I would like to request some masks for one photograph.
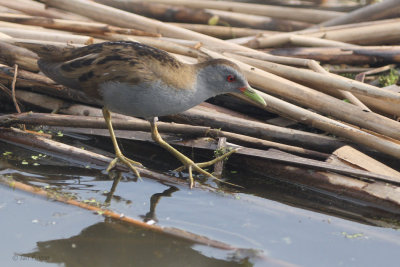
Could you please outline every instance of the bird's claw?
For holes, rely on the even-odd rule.
[[[183,166],[180,167],[174,170],[174,171],[181,172],[186,169],[188,170],[190,186],[190,188],[193,188],[194,184],[194,180],[192,172],[194,170],[208,177],[219,180],[219,179],[210,173],[202,169],[202,168],[198,165],[202,163],[197,164],[192,161],[188,159],[187,161],[183,162]]]
[[[108,172],[112,169],[114,168],[118,161],[119,161],[124,164],[135,173],[135,175],[139,178],[141,178],[140,175],[139,171],[137,169],[134,165],[139,166],[139,167],[143,166],[141,163],[134,161],[128,158],[121,154],[122,155],[118,155],[111,161],[106,170]]]
[[[181,159],[183,166],[179,167],[173,171],[181,172],[185,169],[188,169],[190,184],[190,188],[193,188],[194,184],[193,173],[192,175],[193,170],[206,176],[221,182],[235,186],[240,187],[242,187],[225,181],[224,181],[216,177],[212,174],[208,172],[201,168],[203,168],[209,166],[210,166],[221,160],[223,160],[229,156],[233,153],[235,153],[237,150],[234,149],[210,161],[198,163],[194,163],[193,161],[188,158],[185,158]]]

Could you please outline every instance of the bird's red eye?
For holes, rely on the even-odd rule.
[[[227,81],[230,82],[232,82],[236,80],[235,76],[233,75],[228,75],[227,77]]]

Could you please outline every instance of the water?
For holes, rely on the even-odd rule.
[[[172,186],[145,178],[137,180],[128,175],[123,176],[109,202],[109,209],[139,220],[152,221],[161,226],[178,228],[243,249],[239,251],[224,250],[193,243],[179,238],[146,230],[104,217],[98,214],[14,189],[0,183],[0,232],[3,241],[0,245],[0,257],[2,266],[210,266],[398,266],[398,252],[400,248],[400,232],[395,229],[398,214],[393,214],[393,222],[381,219],[382,213],[371,209],[362,202],[284,182],[275,177],[263,177],[241,169],[237,166],[231,166],[228,172],[234,182],[246,181],[246,188],[234,194],[196,189],[191,190],[186,186]],[[33,151],[0,142],[0,176],[42,187],[49,187],[64,193],[70,193],[82,200],[94,200],[103,205],[107,200],[113,181],[102,171],[77,165]],[[154,168],[166,164],[154,162]],[[3,152],[13,152],[7,155]]]

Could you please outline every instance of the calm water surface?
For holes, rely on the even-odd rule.
[[[108,205],[110,209],[136,219],[155,222],[159,225],[175,227],[238,247],[244,250],[233,252],[192,243],[181,239],[143,229],[104,217],[96,213],[53,201],[0,184],[0,234],[2,238],[0,245],[1,266],[381,266],[392,267],[399,266],[398,259],[400,248],[400,232],[393,227],[394,223],[380,221],[372,216],[364,218],[366,208],[363,203],[316,191],[270,178],[235,169],[227,172],[237,181],[247,180],[248,189],[235,194],[211,192],[198,189],[191,190],[184,186],[171,186],[145,178],[139,181],[124,175]],[[39,152],[19,148],[0,142],[0,176],[42,187],[49,187],[64,193],[71,193],[83,200],[94,200],[100,203],[105,203],[112,183],[109,176],[98,170],[76,165],[48,156],[39,156]]]

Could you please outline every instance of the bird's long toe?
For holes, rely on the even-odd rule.
[[[179,158],[183,164],[183,166],[179,167],[176,169],[174,170],[180,172],[184,170],[190,166],[196,166],[195,169],[197,171],[207,176],[215,178],[211,174],[206,171],[201,168],[203,168],[214,165],[215,164],[220,161],[225,160],[231,155],[237,151],[238,150],[234,149],[230,151],[220,156],[219,156],[212,160],[206,162],[196,163],[195,163],[189,159],[188,158],[184,159]]]
[[[139,167],[143,166],[141,163],[134,161],[126,157],[122,154],[121,155],[117,155],[110,163],[106,170],[108,172],[112,169],[114,168],[118,161],[119,161],[124,164],[131,170],[133,171],[138,178],[140,178],[140,174],[138,170],[134,165],[139,166]]]
[[[237,149],[233,149],[228,152],[220,156],[219,156],[212,160],[206,162],[196,163],[196,165],[202,168],[214,165],[215,164],[220,161],[225,160],[231,155],[236,152],[237,152]]]
[[[192,161],[188,158],[187,157],[187,161],[181,163],[185,164],[184,165],[174,170],[180,172],[181,172],[186,169],[188,170],[190,186],[190,188],[193,188],[194,184],[194,180],[192,172],[195,171],[202,174],[206,176],[214,179],[219,180],[219,179],[215,177],[215,176],[201,168],[200,166]]]
[[[233,150],[225,154],[210,161],[199,163],[195,163],[187,157],[183,158],[179,158],[183,164],[184,165],[174,170],[180,172],[181,172],[186,169],[188,170],[190,186],[191,189],[194,185],[194,181],[192,172],[195,171],[208,177],[224,183],[232,185],[232,186],[241,187],[241,186],[224,181],[216,177],[211,173],[210,173],[203,169],[205,167],[210,166],[221,160],[223,160],[230,155],[235,152],[237,150]]]

